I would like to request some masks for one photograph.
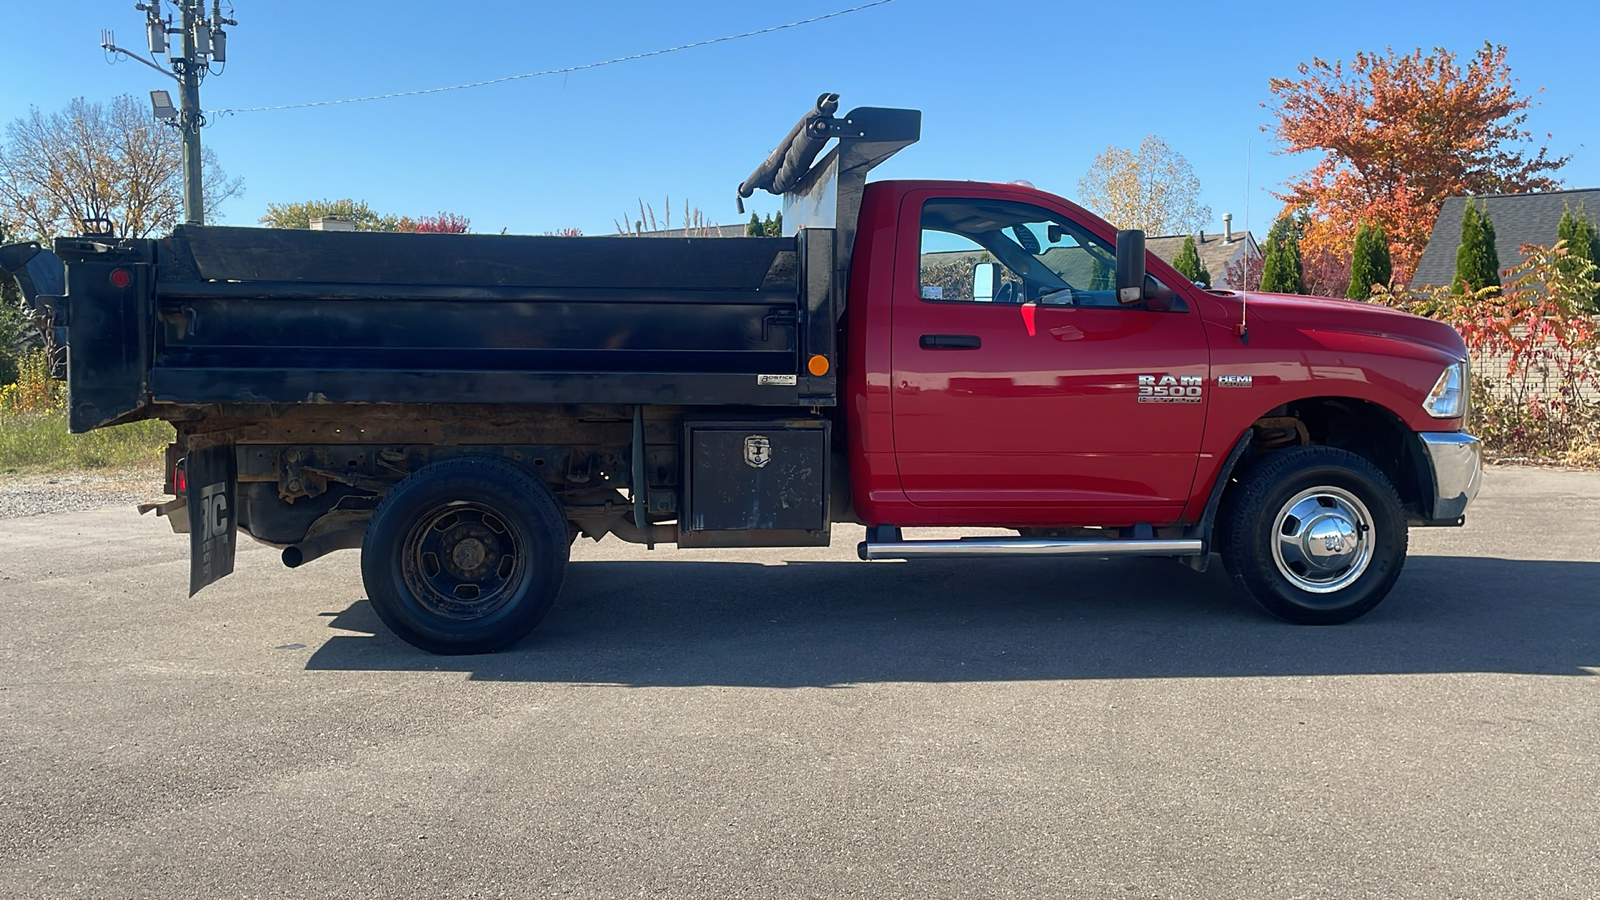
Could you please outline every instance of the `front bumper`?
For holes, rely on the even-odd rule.
[[[1463,523],[1466,508],[1476,496],[1481,485],[1482,465],[1482,450],[1480,441],[1471,435],[1459,432],[1422,432],[1417,435],[1430,472],[1433,490],[1431,498],[1425,496],[1424,503],[1431,502],[1431,507],[1424,510],[1430,525],[1459,525]]]

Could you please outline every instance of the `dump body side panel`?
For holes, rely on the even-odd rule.
[[[801,352],[834,359],[833,328],[809,328],[810,317],[832,318],[831,279],[806,268],[828,265],[828,253],[806,253],[808,244],[832,239],[823,233],[786,238],[573,238],[306,232],[183,226],[164,242],[76,238],[59,244],[70,271],[69,300],[77,318],[70,366],[76,387],[113,383],[128,396],[98,407],[83,427],[153,415],[178,419],[187,411],[216,404],[357,403],[605,403],[755,406],[831,406],[834,378],[810,378]],[[108,271],[131,266],[135,278],[127,289],[105,283]]]

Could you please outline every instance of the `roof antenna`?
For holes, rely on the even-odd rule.
[[[1242,344],[1248,345],[1249,338],[1247,313],[1249,284],[1249,273],[1248,246],[1255,243],[1250,231],[1250,187],[1251,165],[1251,141],[1247,139],[1246,191],[1245,214],[1245,229],[1247,237],[1247,244],[1242,275],[1243,289],[1240,294],[1241,300],[1241,319],[1236,330]]]

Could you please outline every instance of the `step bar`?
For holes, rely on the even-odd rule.
[[[1204,543],[1199,539],[1047,539],[1004,537],[970,537],[953,540],[897,541],[866,541],[858,544],[858,556],[864,560],[1013,556],[1022,557],[1056,557],[1060,556],[1105,557],[1146,556],[1175,557],[1194,556],[1204,552]]]

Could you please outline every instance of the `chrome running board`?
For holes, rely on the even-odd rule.
[[[1203,550],[1203,542],[1198,539],[1155,539],[1091,540],[983,537],[950,540],[863,542],[858,545],[858,556],[864,560],[1004,556],[1050,557],[1055,556],[1115,557],[1134,556],[1159,556],[1176,557],[1199,555]]]

